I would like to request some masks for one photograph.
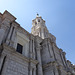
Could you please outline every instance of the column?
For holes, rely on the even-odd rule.
[[[44,39],[44,31],[42,27],[41,31],[42,39]]]
[[[63,57],[61,48],[59,51],[61,59],[62,65],[65,66]]]
[[[30,68],[30,75],[36,75],[36,69],[34,68]]]
[[[52,57],[51,53],[50,44],[47,39],[47,44],[49,53],[50,59]]]
[[[54,60],[53,51],[52,50],[50,42],[49,44],[49,48],[50,52],[51,56],[50,54],[52,60]]]
[[[39,61],[38,68],[38,75],[43,75],[42,65],[41,61],[41,57],[40,48],[37,48],[36,52],[37,50],[37,60]]]
[[[63,56],[66,68],[67,66],[68,68],[67,62],[65,57],[66,53],[64,52],[63,51]]]
[[[30,58],[32,58],[32,40],[30,40]]]
[[[41,27],[39,30],[39,37],[41,37]]]
[[[32,75],[32,68],[30,68],[30,75]]]
[[[12,28],[14,27],[10,27],[10,29],[7,39],[6,38],[6,43],[9,44],[10,37],[12,32]]]
[[[54,73],[55,75],[59,75],[58,70],[56,65],[54,68]]]
[[[12,35],[11,40],[10,46],[14,47],[15,49],[14,45],[15,41],[15,35],[16,35],[15,31],[16,33],[15,29],[14,27],[14,29],[11,35]]]
[[[32,47],[33,45],[33,59],[35,59],[35,54],[34,43],[34,39],[32,45],[33,43]]]
[[[57,61],[55,53],[54,44],[53,42],[52,44],[52,49],[54,57],[54,60]]]
[[[17,34],[15,33],[14,45],[13,47],[16,49],[17,47]]]
[[[64,66],[65,68],[66,66],[66,64],[64,58],[63,51],[61,51],[61,54],[62,62]]]
[[[2,29],[0,29],[0,46],[2,42],[4,37],[4,32],[6,32]]]
[[[0,72],[1,70],[1,69],[3,61],[5,55],[1,55],[0,60]]]
[[[34,69],[34,75],[36,75],[36,69]]]

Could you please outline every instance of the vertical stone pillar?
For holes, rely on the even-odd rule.
[[[34,44],[34,39],[32,44],[34,45],[32,45],[33,47],[32,46],[33,50],[32,48],[33,52],[32,55],[33,53],[33,59],[35,59],[35,55]]]
[[[5,70],[6,66],[5,64],[6,62],[6,58],[7,60],[6,55],[7,54],[3,53],[0,58],[0,75],[6,75],[4,73],[6,69]],[[4,72],[3,73],[3,71],[4,71]]]
[[[55,75],[59,75],[57,65],[57,63],[54,63],[54,73]]]
[[[36,75],[36,69],[31,67],[30,70],[30,75]]]
[[[1,55],[0,60],[0,72],[1,70],[1,69],[3,61],[5,55]]]
[[[39,34],[39,38],[40,36],[40,28],[38,32]]]
[[[60,50],[59,50],[62,63],[65,68],[65,61],[64,63],[63,52],[61,48]]]
[[[51,60],[52,56],[50,44],[49,40],[47,38],[47,43],[49,54]]]
[[[30,38],[30,58],[32,58],[32,40]]]
[[[38,67],[38,75],[43,75],[42,65],[41,60],[41,58],[40,47],[35,49],[38,49],[36,50],[37,52],[37,59],[39,63],[37,67]]]
[[[2,29],[0,29],[0,46],[3,40],[4,34],[5,31]]]
[[[30,42],[30,58],[36,59],[35,58],[35,51],[34,47],[35,47],[34,43],[34,39],[31,39]]]
[[[30,60],[29,71],[29,75],[36,75],[36,64],[39,62],[36,62],[35,60],[33,61],[33,59]],[[34,61],[35,61],[35,62],[34,64]]]
[[[56,61],[57,61],[55,51],[54,47],[54,43],[52,41],[52,48],[54,59]]]
[[[63,66],[59,65],[58,67],[58,71],[59,75],[67,75],[67,73],[64,69]]]
[[[51,56],[50,54],[51,58],[49,58],[53,61],[54,61],[54,57],[51,44],[49,42],[49,48],[50,52]]]
[[[6,43],[9,44],[9,43],[10,38],[12,31],[13,26],[12,28],[11,26],[10,31],[7,38]]]
[[[14,44],[13,48],[14,47],[16,50],[17,46],[17,33],[15,31],[15,35]]]
[[[32,68],[30,68],[30,75],[32,75]]]
[[[36,75],[36,69],[34,69],[34,75]]]
[[[58,72],[57,68],[55,68],[55,75],[59,75]]]
[[[14,45],[15,41],[16,32],[15,27],[12,34],[10,46],[14,47],[15,49]]]
[[[42,37],[44,40],[44,31],[42,27],[41,32]]]
[[[63,51],[63,56],[66,68],[67,66],[68,68],[67,62],[65,57],[66,53],[64,52]]]

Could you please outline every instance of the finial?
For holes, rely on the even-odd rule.
[[[39,16],[38,12],[37,14],[37,18]]]

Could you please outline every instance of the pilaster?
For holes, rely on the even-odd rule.
[[[36,71],[38,71],[38,75],[43,75],[42,63],[41,58],[40,47],[38,48],[36,48],[37,54],[37,59],[39,63],[37,66],[38,70]]]

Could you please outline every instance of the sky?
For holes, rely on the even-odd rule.
[[[46,25],[50,33],[52,33],[56,38],[56,42],[58,47],[62,49],[66,52],[66,56],[67,60],[70,60],[74,65],[75,63],[75,0],[0,0],[0,12],[2,13],[6,10],[8,11],[18,19],[16,21],[26,30],[31,33],[32,21],[32,20],[36,18],[36,14],[38,13],[46,22]]]

